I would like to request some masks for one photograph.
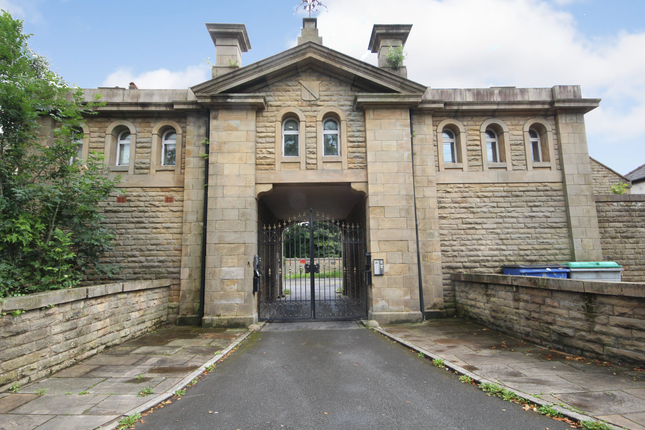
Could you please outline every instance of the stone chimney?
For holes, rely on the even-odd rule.
[[[381,24],[374,24],[368,48],[373,53],[377,53],[378,59],[378,67],[386,69],[407,79],[407,68],[403,65],[397,69],[390,66],[386,59],[388,51],[392,48],[404,47],[411,29],[412,25],[392,24],[385,25]]]
[[[298,45],[300,45],[310,41],[321,45],[323,44],[322,39],[318,34],[317,23],[317,18],[312,18],[303,18],[303,26],[300,37],[298,37]]]
[[[244,24],[231,24],[207,23],[206,26],[216,48],[216,58],[215,63],[212,67],[212,77],[216,77],[230,72],[242,66],[242,52],[247,52],[251,47],[246,28]]]

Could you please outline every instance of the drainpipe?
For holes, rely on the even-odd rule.
[[[409,109],[410,127],[411,152],[412,168],[413,192],[414,215],[415,219],[416,246],[417,250],[418,279],[420,306],[423,321],[426,321],[423,289],[422,270],[420,255],[419,229],[418,225],[417,206],[416,196],[415,177],[414,152],[414,136],[413,123],[414,117],[413,110]]]
[[[206,253],[207,241],[208,197],[209,162],[209,156],[205,160],[204,198],[203,205],[203,221],[202,244],[201,267],[200,299],[200,304],[198,320],[198,325],[202,326],[205,309],[205,295],[206,273]],[[208,119],[206,127],[206,140],[205,151],[210,157],[210,121],[211,113],[209,108],[208,113]]]

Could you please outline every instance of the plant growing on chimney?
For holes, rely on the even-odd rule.
[[[403,65],[404,61],[408,54],[403,50],[403,46],[398,47],[390,47],[386,53],[386,62],[388,66],[394,69],[400,69]]]

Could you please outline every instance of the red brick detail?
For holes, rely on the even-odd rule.
[[[126,197],[116,197],[116,202],[119,203],[126,203]]]
[[[165,203],[174,203],[174,196],[166,196],[165,199]]]

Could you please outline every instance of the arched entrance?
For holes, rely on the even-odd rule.
[[[324,189],[292,186],[260,201],[262,215],[258,227],[259,256],[258,315],[260,320],[357,319],[367,317],[368,275],[369,264],[366,259],[364,197],[358,195],[349,188],[335,186]],[[278,203],[283,193],[293,196],[298,194],[301,201],[315,203],[317,207],[290,213],[285,208],[289,203]],[[351,205],[341,210],[336,206],[342,201]],[[336,199],[325,203],[325,196]],[[331,209],[331,215],[320,209]]]

